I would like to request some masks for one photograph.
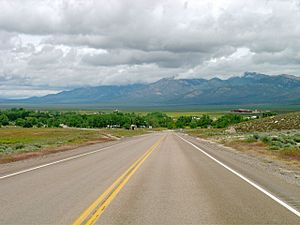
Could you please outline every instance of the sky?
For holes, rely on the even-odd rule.
[[[0,0],[0,98],[23,98],[33,96],[39,96],[84,86],[93,86],[114,84],[118,85],[153,82],[166,77],[185,78],[208,78],[217,77],[225,79],[231,76],[241,75],[246,71],[254,71],[271,75],[280,74],[288,74],[300,76],[300,0],[196,0],[192,1],[170,0],[24,0]]]

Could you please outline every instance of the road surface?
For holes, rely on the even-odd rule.
[[[300,224],[299,210],[300,190],[298,186],[292,186],[254,169],[247,169],[223,155],[214,155],[214,146],[200,146],[196,139],[171,132],[161,132],[134,138],[104,146],[99,146],[89,154],[76,153],[77,155],[39,167],[31,165],[23,166],[21,173],[11,168],[0,175],[0,224],[152,224]]]

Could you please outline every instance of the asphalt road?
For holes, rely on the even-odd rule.
[[[172,132],[163,132],[130,139],[110,145],[99,151],[50,165],[30,171],[10,176],[7,170],[0,178],[0,224],[91,224],[95,223],[104,224],[300,224],[300,217],[296,215],[299,211],[297,204],[300,200],[300,187],[285,185],[275,178],[264,175],[263,171],[243,171],[243,166],[236,164],[224,155],[212,155],[214,146],[209,146],[204,149],[212,158],[197,148],[197,141],[185,136],[180,137]],[[195,144],[194,146],[186,142],[182,138]],[[244,176],[249,179],[252,184],[244,180]],[[262,190],[252,185],[257,183]],[[236,170],[241,176],[234,173]],[[278,201],[284,200],[281,205]]]

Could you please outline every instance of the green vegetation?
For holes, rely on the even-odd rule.
[[[286,149],[295,148],[300,150],[300,132],[292,133],[281,133],[280,132],[270,135],[262,134],[258,134],[258,133],[250,135],[247,140],[250,142],[253,142],[260,141],[268,145],[269,149],[272,150],[279,150]]]
[[[257,120],[254,120],[242,123],[235,125],[235,129],[240,132],[256,132],[276,131],[298,129],[300,129],[300,112],[293,112],[295,113],[281,114],[276,116],[272,116],[265,118]]]
[[[300,167],[300,112],[296,112],[292,113],[282,114],[277,115],[270,113],[264,116],[265,118],[250,120],[232,125],[231,128],[217,128],[203,129],[191,129],[185,131],[191,135],[212,140],[242,151],[250,151],[261,154],[275,156],[279,159],[282,159],[290,163],[292,162],[296,165]],[[221,124],[227,121],[223,119]],[[240,119],[236,118],[235,122]]]
[[[139,135],[146,133],[144,129],[133,130],[117,129],[79,129],[43,128],[22,128],[10,127],[8,128],[0,128],[0,163],[13,161],[31,156],[32,154],[37,155],[41,155],[59,151],[65,150],[90,143],[102,142],[111,140],[114,137],[119,137]]]
[[[26,110],[26,109],[21,108],[17,109],[4,110],[0,111],[0,125],[4,126],[8,125],[12,125],[19,126],[26,128],[35,127],[59,127],[65,125],[69,127],[86,128],[105,128],[103,127],[124,128],[129,129],[132,124],[142,128],[151,126],[155,128],[156,127],[168,127],[173,122],[172,118],[163,113],[155,112],[149,113],[145,115],[142,115],[134,113],[129,113],[115,112],[109,113],[99,112],[95,112],[91,114],[86,114],[75,112],[55,112]]]
[[[222,116],[215,121],[213,125],[216,128],[224,128],[229,126],[230,125],[239,123],[245,121],[244,117],[240,115],[236,114],[228,114],[223,116]]]
[[[50,111],[30,110],[21,108],[17,109],[0,110],[0,124],[3,128],[0,129],[0,159],[9,155],[20,154],[31,152],[42,152],[58,148],[77,145],[81,145],[91,141],[98,141],[107,140],[112,137],[125,137],[143,134],[151,131],[165,129],[191,129],[187,131],[194,135],[204,137],[224,137],[227,135],[226,130],[229,126],[234,126],[238,132],[245,132],[241,130],[247,125],[252,124],[259,120],[250,121],[248,115],[242,115],[231,113],[224,114],[215,112],[211,113],[204,113],[182,112],[170,114],[158,112],[143,113],[123,112],[116,111],[112,112],[80,111],[75,112],[65,111]],[[270,144],[273,149],[277,146],[284,148],[288,145],[298,143],[296,141],[283,144],[285,142],[275,144],[275,140]],[[264,118],[263,121],[279,117],[270,112],[262,115],[264,117],[268,116],[268,118]],[[262,136],[255,139],[259,142],[263,142]],[[133,125],[139,129],[131,130]],[[59,127],[67,128],[69,129],[58,129]],[[293,118],[296,118],[293,114]]]
[[[201,117],[203,115],[207,115],[211,117],[212,119],[216,119],[225,114],[226,114],[226,111],[211,112],[207,111],[199,111],[181,112],[182,111],[175,112],[171,112],[169,111],[164,113],[168,114],[167,115],[175,119],[179,118],[180,116],[184,116]]]
[[[23,153],[44,151],[45,152],[56,149],[59,147],[73,146],[72,147],[80,145],[87,142],[94,141],[103,141],[108,139],[102,132],[98,131],[88,130],[70,129],[48,128],[30,128],[26,129],[20,128],[0,128],[0,162],[13,161],[13,154],[18,154]]]
[[[184,128],[188,127],[193,129],[196,128],[205,128],[209,127],[218,128],[225,128],[229,126],[230,125],[242,122],[247,120],[247,119],[240,115],[234,114],[226,114],[222,116],[215,120],[211,119],[209,115],[204,114],[200,117],[186,116],[181,116],[176,120],[175,125],[176,128]]]
[[[113,112],[91,112],[87,113],[79,112],[67,112],[28,110],[22,108],[18,109],[9,109],[0,111],[0,125],[5,126],[9,125],[27,128],[36,127],[59,127],[64,126],[80,128],[122,128],[129,129],[133,124],[140,128],[146,128],[151,126],[153,128],[166,128],[170,129],[179,128],[188,128],[186,127],[195,128],[205,128],[210,127],[223,128],[233,124],[239,123],[246,120],[243,116],[235,114],[218,115],[218,118],[214,117],[211,118],[209,114],[198,114],[198,116],[192,115],[182,115],[178,117],[171,117],[164,113],[159,112],[143,113],[139,113],[127,112],[125,113],[117,111]]]

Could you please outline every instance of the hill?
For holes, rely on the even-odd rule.
[[[241,123],[234,126],[236,130],[246,132],[251,132],[258,131],[262,132],[273,131],[300,129],[300,112],[296,112],[294,113],[283,114],[279,115],[265,118],[257,120],[253,120],[246,122]]]

